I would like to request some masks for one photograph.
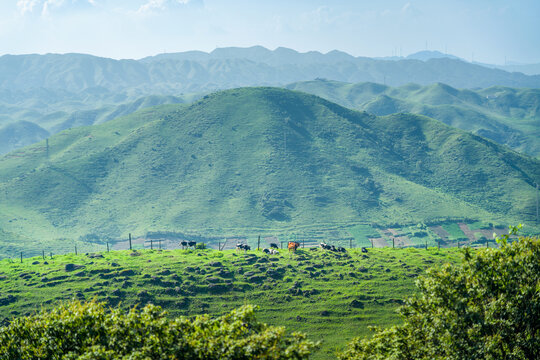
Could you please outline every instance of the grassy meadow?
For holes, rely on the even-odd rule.
[[[173,316],[208,313],[218,315],[244,304],[259,305],[258,318],[269,324],[286,326],[290,331],[306,332],[312,340],[322,340],[322,348],[314,355],[313,359],[331,359],[352,337],[369,335],[368,325],[387,326],[398,322],[395,311],[405,298],[415,293],[414,280],[429,267],[449,262],[458,262],[460,258],[457,248],[447,249],[369,249],[367,255],[358,249],[350,250],[345,254],[305,248],[290,256],[285,250],[279,255],[270,256],[258,251],[251,251],[245,254],[234,251],[198,250],[140,250],[46,256],[45,260],[41,257],[18,259],[0,260],[0,319],[8,321],[14,317],[33,313],[41,308],[49,308],[60,302],[75,298],[83,300],[97,299],[110,305],[128,307],[149,302],[160,305]]]

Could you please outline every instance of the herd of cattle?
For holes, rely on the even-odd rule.
[[[189,247],[195,248],[195,247],[197,243],[196,241],[187,241],[183,240],[185,241],[181,241],[180,244],[182,248],[182,249],[191,248]]]
[[[336,247],[333,245],[329,245],[325,243],[320,243],[319,246],[324,250],[335,252],[340,252],[345,253],[348,251],[343,247]],[[266,248],[262,249],[263,252],[267,254],[274,255],[279,254],[279,246],[275,243],[270,243],[270,249]],[[191,248],[196,248],[197,242],[195,241],[181,241],[180,244],[182,249]],[[300,247],[300,243],[295,241],[291,241],[287,243],[289,252],[294,252]],[[252,249],[250,246],[246,244],[239,243],[235,246],[237,251],[242,251],[246,252]],[[366,248],[362,246],[361,250],[364,254],[368,252]]]
[[[343,247],[336,247],[333,245],[329,245],[325,243],[320,243],[319,246],[324,250],[335,252],[340,252],[345,253],[348,251]],[[270,249],[266,248],[262,249],[263,253],[274,255],[279,254],[278,247],[277,243],[270,243]],[[288,242],[288,248],[289,252],[294,252],[300,247],[300,243],[293,241]],[[242,251],[246,252],[252,248],[246,244],[239,243],[235,246],[237,251]],[[366,248],[362,247],[361,251],[364,253],[368,252]]]

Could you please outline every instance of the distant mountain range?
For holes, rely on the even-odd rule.
[[[471,63],[489,68],[503,70],[509,72],[518,72],[527,75],[540,75],[540,63],[527,64],[515,63],[511,63],[500,65],[472,61]],[[400,56],[380,57],[374,59],[396,61],[410,59],[425,61],[432,59],[448,58],[463,61],[467,61],[454,55],[444,53],[437,51],[430,51],[426,50],[411,54],[405,57]]]
[[[540,89],[518,89],[503,87],[492,87],[480,90],[456,89],[441,83],[423,86],[412,84],[399,87],[393,87],[372,83],[361,83],[353,84],[319,79],[317,80],[290,84],[285,87],[317,95],[346,107],[365,111],[377,115],[387,115],[395,113],[412,113],[428,116],[455,127],[472,132],[533,156],[540,157]]]
[[[531,222],[535,217],[534,184],[540,182],[540,161],[520,154],[484,138],[449,126],[424,116],[408,114],[378,116],[348,109],[316,96],[280,88],[242,88],[213,93],[190,105],[167,105],[147,109],[102,124],[65,130],[49,138],[48,148],[44,141],[0,157],[0,230],[32,239],[101,238],[144,234],[148,231],[192,231],[203,235],[222,234],[241,235],[305,230],[314,227],[331,228],[361,223],[393,224],[438,221],[449,218]]]
[[[100,123],[148,106],[169,103],[188,103],[211,91],[238,87],[267,85],[282,86],[292,83],[313,80],[317,78],[351,83],[370,82],[402,87],[411,83],[427,86],[436,83],[444,83],[455,88],[483,88],[497,85],[524,88],[540,88],[540,77],[508,72],[469,63],[439,52],[420,52],[403,59],[394,61],[356,57],[335,50],[326,54],[316,52],[300,53],[290,49],[278,48],[272,51],[259,46],[247,48],[221,48],[208,53],[197,51],[163,54],[138,60],[116,60],[81,54],[7,55],[0,57],[0,154],[14,150],[70,127]],[[488,130],[482,134],[499,142],[534,155],[538,153],[535,148],[515,140],[512,124],[502,128],[481,127],[471,124],[461,127],[470,130]],[[431,111],[410,105],[399,107],[394,105],[383,106],[385,114],[393,106],[400,111],[408,111],[436,117],[449,124],[458,124]],[[331,99],[343,105],[364,109],[363,104],[347,102],[335,96]],[[372,104],[367,110],[379,113],[381,109]],[[519,112],[514,114],[518,122],[523,120]],[[532,135],[538,127],[531,123]],[[534,119],[534,115],[527,115],[527,119]],[[405,100],[403,93],[398,99]],[[444,105],[444,102],[430,105]],[[328,94],[319,94],[328,98]]]
[[[206,91],[244,86],[267,85],[280,86],[288,83],[323,78],[348,82],[375,82],[395,86],[413,83],[424,85],[439,82],[458,88],[470,88],[496,86],[540,88],[540,76],[530,76],[493,69],[446,57],[430,58],[426,61],[411,59],[389,61],[353,56],[336,50],[325,54],[317,52],[299,53],[291,49],[281,48],[272,51],[260,46],[246,48],[221,48],[208,53],[196,51],[158,55],[137,60],[116,60],[80,54],[14,55],[0,56],[0,90],[25,91],[44,88],[74,92],[79,92],[94,88],[102,88],[116,92],[130,90],[148,94],[167,94]]]

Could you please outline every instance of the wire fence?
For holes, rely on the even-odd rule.
[[[376,238],[370,238],[360,241],[354,238],[327,239],[323,241],[299,234],[281,236],[277,235],[250,237],[231,237],[205,242],[188,241],[181,239],[159,238],[129,238],[112,241],[107,241],[103,243],[91,243],[75,242],[70,246],[56,247],[44,247],[40,250],[35,248],[31,249],[12,249],[6,252],[5,256],[0,256],[0,260],[8,259],[12,262],[22,262],[26,259],[39,258],[45,261],[59,255],[76,254],[74,255],[125,250],[167,250],[190,249],[212,249],[218,251],[223,251],[236,249],[238,244],[250,245],[250,251],[254,251],[273,248],[280,250],[287,250],[289,242],[297,242],[300,248],[309,248],[320,247],[321,242],[336,248],[341,247],[347,249],[372,248],[389,248],[402,249],[409,248],[426,249],[435,248],[440,249],[470,247],[475,248],[486,247],[484,248],[498,247],[498,243],[491,239],[472,240],[468,239],[447,240],[439,239],[427,239],[422,243],[411,244],[403,241],[403,237],[395,236]]]

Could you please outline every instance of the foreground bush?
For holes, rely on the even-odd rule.
[[[378,330],[371,340],[354,339],[340,356],[341,360],[358,359],[369,360],[428,359],[493,359],[540,359],[540,242],[538,238],[522,237],[512,243],[508,243],[509,236],[502,236],[499,249],[465,250],[462,265],[447,265],[440,269],[432,269],[418,281],[419,295],[409,300],[400,310],[404,324],[384,330]],[[511,234],[515,234],[518,228],[511,228]]]
[[[286,334],[285,328],[269,326],[256,321],[253,306],[245,306],[226,315],[215,319],[200,315],[193,320],[185,318],[169,319],[159,307],[148,305],[140,310],[136,308],[127,311],[106,309],[103,304],[95,302],[82,303],[74,300],[49,312],[43,311],[37,315],[16,319],[8,326],[0,328],[0,359],[18,360],[23,359],[133,359],[307,359],[315,344],[309,341],[302,334]]]

